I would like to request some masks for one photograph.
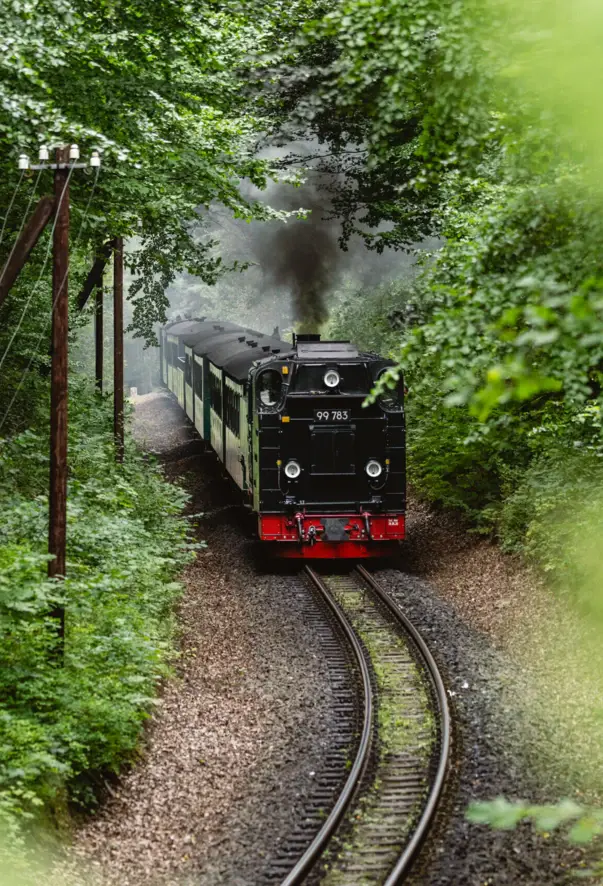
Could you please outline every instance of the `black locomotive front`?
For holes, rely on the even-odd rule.
[[[298,336],[293,350],[285,357],[262,362],[253,373],[252,401],[254,416],[252,431],[254,508],[259,516],[259,533],[262,540],[285,543],[280,552],[287,556],[329,557],[367,556],[384,553],[384,546],[404,538],[405,486],[405,433],[402,383],[367,406],[362,405],[381,374],[393,364],[373,354],[361,354],[349,342],[321,342],[315,337]]]

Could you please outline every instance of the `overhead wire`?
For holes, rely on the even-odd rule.
[[[56,226],[60,208],[70,180],[75,160],[69,170],[67,179],[60,196],[58,205],[56,209],[50,236],[41,270],[37,280],[31,291],[29,296],[25,303],[16,327],[0,360],[0,370],[21,327],[30,305],[39,287],[47,265],[51,250],[53,241],[53,236]]]
[[[26,377],[30,370],[37,353],[40,343],[46,333],[49,321],[52,317],[57,301],[58,297],[61,292],[68,274],[67,270],[59,286],[46,322],[35,344],[29,361],[21,376],[19,383],[7,408],[0,422],[0,433],[21,389]],[[85,227],[93,197],[96,189],[101,168],[97,167],[94,180],[77,236],[73,247],[74,251],[78,245]],[[67,188],[73,169],[72,165],[64,188],[59,203],[60,206],[63,196]],[[52,235],[51,238],[44,264],[46,263],[52,242]],[[54,232],[58,215],[58,206],[52,230]],[[27,304],[31,301],[31,295],[30,297]]]
[[[5,215],[3,221],[2,226],[0,230],[0,246],[3,239],[7,224],[8,218],[14,204],[16,197],[24,176],[26,170],[22,170],[16,186],[14,190]]]
[[[10,261],[13,255],[29,214],[33,200],[35,196],[43,169],[40,169],[37,176],[24,214],[18,231],[17,232],[12,248],[7,258],[1,273],[0,274],[0,284],[2,281]]]

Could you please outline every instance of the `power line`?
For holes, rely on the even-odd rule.
[[[6,213],[4,217],[2,227],[0,231],[0,245],[1,245],[4,235],[8,219],[17,195],[19,189],[25,173],[25,170],[22,170],[16,186],[12,196]]]
[[[7,408],[0,422],[0,433],[22,387],[24,381],[32,366],[42,339],[46,333],[50,319],[55,308],[58,295],[61,291],[67,275],[66,273],[57,290],[57,295],[53,302],[51,309],[45,324],[36,342],[29,361],[21,376],[19,383]],[[88,215],[99,177],[100,169],[101,168],[97,167],[95,177],[75,243],[73,248],[76,249],[87,221]],[[65,187],[62,193],[61,199],[68,185],[75,163],[71,165]],[[51,234],[50,243],[44,263],[43,271],[47,261],[52,241],[52,236]],[[30,296],[25,309],[26,310],[31,300],[32,296]],[[0,368],[6,355],[6,352],[0,364]],[[41,279],[39,277],[36,287],[39,283]]]
[[[57,221],[58,216],[58,212],[69,183],[73,169],[72,163],[65,186],[61,194],[59,204],[55,209],[55,215],[47,248],[43,264],[37,280],[26,302],[16,327],[0,360],[0,370],[21,327],[32,300],[38,289],[45,271],[52,247],[53,236]]]
[[[0,273],[0,282],[1,284],[17,245],[20,236],[22,232],[29,214],[33,200],[37,190],[42,172],[42,170],[39,170],[29,199],[28,204],[22,219],[21,224],[17,233],[11,250],[5,263],[2,273]],[[0,245],[1,243],[2,237],[0,237]],[[25,174],[22,171],[22,176]],[[5,218],[5,222],[8,215]]]

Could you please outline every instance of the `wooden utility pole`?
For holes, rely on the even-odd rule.
[[[54,180],[56,219],[53,240],[53,272],[52,283],[53,299],[52,322],[52,363],[51,367],[50,464],[49,553],[55,556],[48,566],[49,577],[64,576],[66,571],[66,515],[67,493],[67,425],[68,385],[68,281],[69,259],[69,148],[59,148],[56,152],[56,166]],[[65,612],[60,606],[51,614],[59,620],[59,637],[64,640]]]
[[[113,241],[107,241],[100,249],[97,254],[93,265],[78,296],[77,303],[78,310],[83,310],[90,296],[97,286],[102,285],[103,273],[112,253]]]
[[[103,386],[103,303],[104,299],[103,280],[104,271],[113,251],[114,241],[110,240],[104,243],[97,253],[92,267],[89,272],[77,299],[77,310],[83,310],[93,292],[95,292],[95,309],[94,313],[95,323],[95,384],[98,391],[102,394]]]
[[[102,276],[96,290],[95,303],[95,383],[97,391],[102,394],[103,386],[103,343],[104,339],[103,322],[103,281]]]
[[[123,339],[123,237],[117,237],[114,241],[114,431],[116,450],[116,461],[123,462],[124,457],[124,362]]]
[[[51,380],[50,429],[49,533],[48,538],[49,553],[52,557],[48,565],[49,577],[64,577],[66,572],[67,484],[68,364],[68,294],[70,205],[69,182],[72,171],[89,166],[98,170],[102,164],[98,151],[93,151],[88,164],[76,163],[80,155],[78,145],[72,145],[55,150],[55,164],[48,164],[49,152],[47,146],[41,145],[39,149],[40,165],[30,165],[29,157],[23,153],[19,158],[18,169],[54,170],[54,196],[42,199],[16,244],[2,274],[5,283],[12,285],[53,213],[55,217],[53,237]],[[57,633],[63,649],[65,632],[65,609],[58,605],[50,614],[58,623]]]

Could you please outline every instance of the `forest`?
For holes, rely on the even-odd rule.
[[[78,295],[95,256],[112,237],[126,238],[128,336],[155,361],[158,327],[178,311],[213,313],[259,325],[317,331],[393,357],[397,365],[383,385],[406,382],[410,485],[419,499],[456,514],[464,526],[535,568],[555,596],[568,602],[597,630],[603,615],[598,547],[603,534],[603,252],[603,190],[600,44],[603,37],[603,12],[583,0],[566,4],[545,0],[411,0],[273,0],[12,0],[0,6],[0,267],[4,265],[38,199],[52,192],[51,173],[17,168],[20,154],[36,162],[39,146],[77,143],[83,156],[99,150],[103,166],[71,175],[68,565],[65,581],[47,577],[48,461],[52,230],[49,226],[0,307],[0,816],[12,852],[40,822],[68,832],[70,817],[94,805],[98,773],[117,773],[131,760],[162,683],[174,670],[178,576],[198,550],[184,490],[166,480],[156,458],[140,451],[127,430],[125,463],[114,461],[111,387],[95,393],[89,346],[93,304],[78,306]],[[56,667],[57,636],[49,613],[59,602],[68,612],[64,667]],[[499,810],[503,827],[532,812],[510,806]],[[551,827],[577,818],[578,808],[560,814]],[[602,827],[593,812],[588,838]]]

